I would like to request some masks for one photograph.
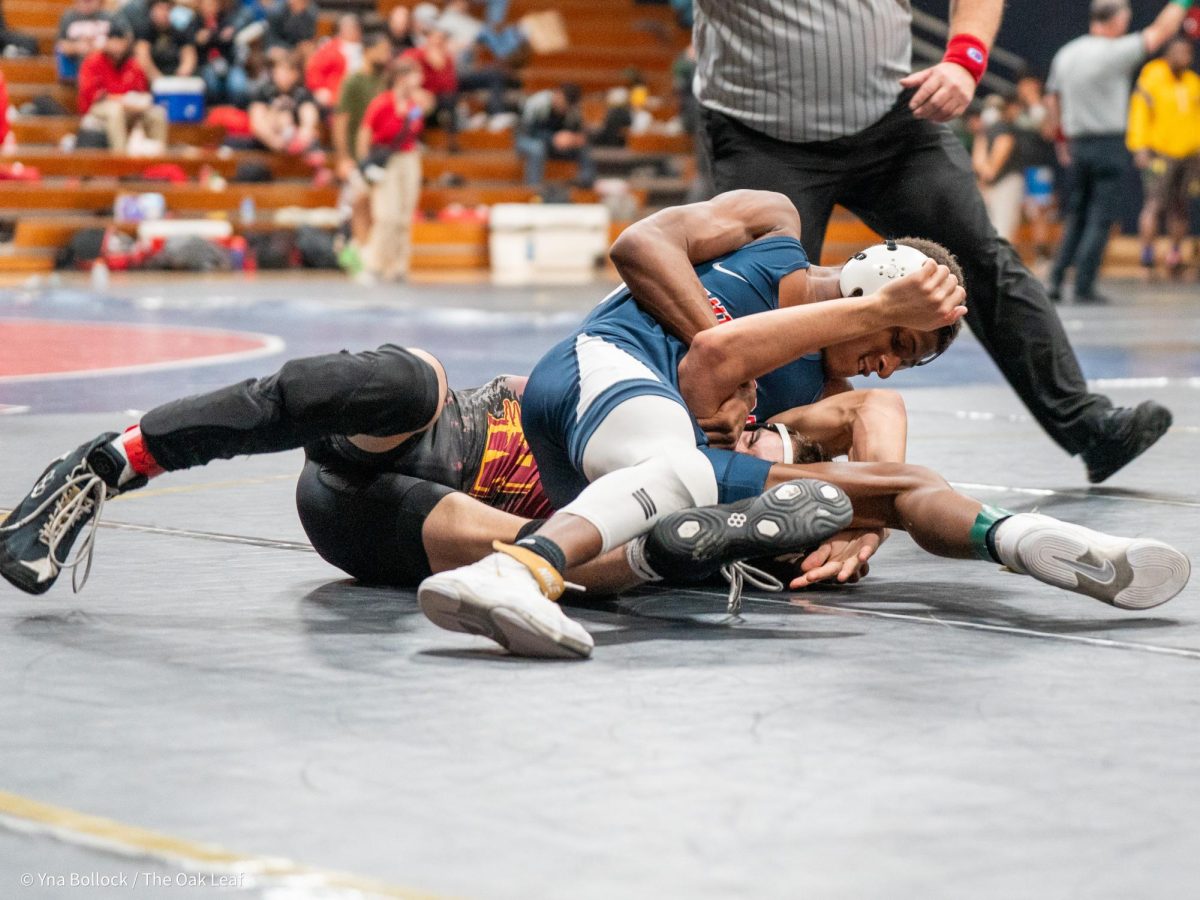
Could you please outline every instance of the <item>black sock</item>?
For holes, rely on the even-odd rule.
[[[532,535],[544,525],[547,520],[543,519],[532,519],[525,523],[519,530],[514,543],[520,543],[523,539]]]
[[[566,561],[564,552],[555,542],[541,535],[534,534],[517,540],[516,545],[531,551],[546,560],[561,575],[566,569]]]

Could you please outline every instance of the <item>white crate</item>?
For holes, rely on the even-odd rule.
[[[490,211],[490,255],[493,280],[502,284],[587,282],[593,277],[596,265],[607,253],[610,219],[608,208],[598,204],[496,204]]]

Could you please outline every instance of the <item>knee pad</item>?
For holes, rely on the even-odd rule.
[[[440,400],[437,371],[429,362],[406,349],[392,345],[385,345],[376,350],[352,354],[345,352],[295,360],[286,363],[275,377],[273,386],[285,415],[295,422],[323,421],[337,433],[385,436],[416,431],[426,426],[436,414]]]
[[[649,530],[662,516],[690,507],[711,505],[717,502],[717,484],[711,464],[699,450],[693,448],[668,455],[656,455],[634,466],[613,471],[591,483],[576,499],[560,511],[585,519],[600,532],[604,553]]]

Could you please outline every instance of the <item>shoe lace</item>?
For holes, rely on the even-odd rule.
[[[38,540],[48,547],[50,563],[58,570],[71,569],[73,591],[78,593],[87,582],[91,569],[97,528],[108,494],[108,485],[84,463],[76,467],[64,483],[49,494],[41,504],[18,521],[0,527],[0,532],[17,530],[30,524],[53,505],[53,509],[38,532]],[[92,516],[92,524],[82,539],[73,557],[64,560],[58,558],[58,547],[76,525],[87,516]]]
[[[742,607],[742,594],[746,584],[771,592],[782,592],[785,586],[779,579],[762,570],[742,561],[735,561],[721,566],[720,573],[730,586],[727,602],[727,614],[736,616],[740,614]]]

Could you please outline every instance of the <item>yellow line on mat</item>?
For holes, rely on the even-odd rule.
[[[408,900],[433,900],[434,895],[346,873],[305,866],[284,858],[245,855],[216,846],[187,840],[33,800],[16,794],[0,791],[0,825],[11,830],[47,834],[65,843],[96,848],[124,856],[151,858],[192,871],[244,873],[252,879],[348,891],[371,897],[404,898]]]

